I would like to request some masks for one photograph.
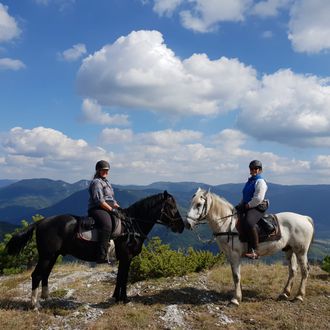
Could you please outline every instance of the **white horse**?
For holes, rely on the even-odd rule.
[[[231,266],[235,290],[231,303],[238,306],[242,299],[242,294],[240,272],[240,260],[247,249],[247,244],[240,241],[238,236],[238,232],[235,227],[237,221],[236,210],[229,202],[215,194],[204,190],[199,187],[192,199],[191,206],[187,214],[187,218],[185,224],[187,228],[192,229],[206,219],[215,236],[220,249],[224,252]],[[310,217],[289,212],[284,212],[276,214],[282,235],[278,241],[269,241],[260,243],[257,251],[260,256],[264,256],[271,255],[281,250],[285,251],[289,266],[289,277],[284,289],[278,298],[288,300],[292,289],[294,278],[297,272],[297,259],[299,263],[301,271],[301,281],[299,289],[295,299],[303,302],[306,289],[306,285],[309,269],[307,255],[310,246],[314,235],[314,228],[313,221]]]

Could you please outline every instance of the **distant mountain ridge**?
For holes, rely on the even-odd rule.
[[[68,213],[78,215],[86,215],[88,200],[88,180],[81,180],[72,184],[61,181],[56,181],[48,179],[30,179],[16,182],[4,187],[0,188],[0,230],[4,222],[13,225],[19,225],[22,219],[30,221],[32,216],[38,214],[46,217],[52,215]],[[328,219],[328,212],[327,205],[330,194],[330,185],[295,185],[291,186],[268,183],[268,188],[267,196],[270,200],[269,213],[276,213],[284,211],[290,211],[311,216],[315,223],[316,239],[324,239],[330,242],[330,223]],[[198,187],[203,187],[225,198],[235,206],[240,200],[244,183],[234,184],[225,184],[212,186],[203,183],[189,182],[156,182],[149,185],[142,186],[136,185],[113,185],[116,197],[120,204],[124,208],[145,197],[166,190],[176,198],[182,217],[186,214],[192,196]],[[214,243],[208,246],[198,241],[192,232],[187,231],[179,238],[161,226],[155,226],[151,234],[159,236],[166,242],[170,243],[175,248],[190,245],[200,249],[210,249],[214,251],[218,249]],[[205,239],[213,238],[208,226],[200,226],[200,232]]]

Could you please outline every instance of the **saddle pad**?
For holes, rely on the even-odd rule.
[[[264,217],[267,221],[272,223],[275,229],[275,231],[268,235],[265,234],[261,231],[259,231],[259,242],[275,241],[280,239],[281,237],[281,233],[277,217],[273,214],[266,214],[268,215],[264,215]],[[239,233],[239,238],[241,242],[247,242],[247,236],[245,232],[243,231],[239,220],[236,225],[236,227]]]
[[[266,220],[272,223],[275,229],[271,234],[267,235],[262,235],[262,232],[259,233],[259,242],[275,241],[280,239],[281,237],[281,233],[279,224],[276,215],[272,214],[268,214],[263,217],[266,219]]]
[[[98,241],[98,230],[96,229],[84,230],[81,225],[79,226],[78,227],[78,232],[77,234],[78,238],[83,240],[90,241]],[[122,231],[122,227],[121,220],[119,219],[113,218],[112,217],[113,221],[114,228],[111,234],[111,239],[117,238],[117,237],[121,235]]]

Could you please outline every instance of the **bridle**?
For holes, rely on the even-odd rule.
[[[168,204],[167,201],[167,199],[165,199],[162,206],[160,213],[160,217],[159,220],[156,220],[156,223],[159,224],[171,227],[174,226],[177,221],[180,221],[181,217],[173,217],[168,214],[165,209],[166,204]],[[163,217],[167,218],[170,221],[166,222],[163,222],[162,219]],[[170,196],[169,198],[171,198]]]
[[[213,233],[213,239],[208,241],[202,240],[199,235],[195,230],[193,227],[194,232],[197,236],[200,241],[204,243],[212,243],[215,239],[216,237],[221,236],[227,236],[228,238],[227,242],[229,242],[230,237],[232,237],[232,245],[233,243],[233,238],[234,236],[238,236],[239,234],[238,232],[234,232],[231,230],[232,226],[233,217],[238,214],[236,213],[238,212],[233,212],[232,214],[222,217],[214,219],[216,221],[223,220],[229,218],[231,218],[231,222],[229,227],[229,231],[225,232],[215,233]],[[189,218],[192,220],[196,223],[195,226],[196,227],[201,224],[206,224],[207,222],[207,217],[208,213],[207,208],[207,198],[204,196],[199,197],[205,200],[205,202],[201,213],[197,219],[193,219]]]

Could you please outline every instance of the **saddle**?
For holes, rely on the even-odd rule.
[[[80,217],[76,216],[77,222],[78,222],[77,227],[77,238],[86,241],[98,241],[98,230],[95,226],[95,221],[92,217],[84,216]],[[122,232],[122,224],[120,219],[115,216],[111,215],[112,225],[113,231],[112,231],[110,239],[114,239],[120,236]]]
[[[279,224],[276,215],[272,214],[266,214],[258,221],[257,225],[259,237],[259,242],[275,241],[280,239],[281,237],[281,233]],[[247,242],[247,236],[242,227],[240,224],[240,221],[238,221],[236,227],[239,233],[239,237],[240,241],[245,242]]]

